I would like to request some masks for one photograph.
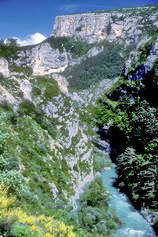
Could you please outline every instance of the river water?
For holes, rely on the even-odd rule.
[[[150,225],[141,214],[140,212],[135,209],[130,201],[126,195],[120,192],[118,188],[113,185],[117,177],[116,165],[112,163],[112,162],[109,155],[110,150],[110,146],[108,142],[100,140],[99,145],[101,147],[103,152],[106,156],[107,162],[106,166],[105,171],[102,172],[98,174],[101,178],[106,191],[108,191],[111,196],[111,197],[108,204],[114,210],[115,214],[119,219],[121,222],[121,224],[117,231],[114,233],[112,237],[158,237],[155,233],[153,229]],[[75,205],[75,209],[71,214],[71,216],[76,214],[80,208],[80,202],[79,198],[78,198],[74,200]],[[84,192],[85,191],[84,187],[82,191],[80,194]]]
[[[117,188],[113,186],[113,183],[117,176],[115,165],[110,169],[105,170],[107,171],[102,172],[101,177],[105,186],[106,190],[111,194],[111,199],[109,202],[109,206],[114,209],[116,214],[122,223],[122,224],[118,230],[117,230],[113,236],[114,237],[156,237],[155,233],[151,227],[139,212],[135,209],[134,208],[127,197],[123,194]]]

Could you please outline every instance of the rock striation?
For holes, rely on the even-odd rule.
[[[116,39],[118,37],[122,36],[123,32],[123,22],[120,17],[122,16],[122,14],[116,15],[118,18],[117,24],[112,21],[112,13],[88,13],[86,14],[80,14],[74,15],[60,16],[56,17],[56,21],[53,34],[57,37],[73,37],[77,39],[85,40],[89,43],[95,43],[99,41],[106,40],[104,39],[112,40]]]
[[[45,42],[41,44],[34,47],[33,48],[20,51],[18,60],[16,60],[16,64],[19,66],[21,66],[24,64],[32,68],[34,76],[35,75],[44,75],[54,73],[58,73],[64,71],[64,70],[67,66],[71,58],[71,55],[64,50],[62,53],[58,50],[60,49],[53,49],[50,45],[49,43]]]
[[[144,31],[148,31],[152,27],[157,28],[158,16],[158,6],[153,6],[151,7],[145,7],[122,9],[114,10],[110,11],[78,14],[61,16],[57,16],[54,27],[53,34],[57,37],[73,37],[76,39],[87,41],[89,43],[95,43],[104,40],[114,41],[115,40],[120,39],[124,41],[128,44],[132,42],[138,42]]]

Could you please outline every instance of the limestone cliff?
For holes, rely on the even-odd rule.
[[[155,31],[158,26],[158,6],[153,6],[151,7],[143,7],[135,8],[123,9],[108,11],[103,11],[99,12],[78,14],[61,16],[56,17],[53,33],[56,37],[73,37],[76,39],[87,41],[89,43],[95,43],[103,40],[107,40],[111,41],[119,39],[128,43],[137,43],[144,33],[147,33],[151,28],[155,28]]]
[[[22,67],[20,66],[26,65],[32,68],[33,74],[34,75],[40,75],[38,76],[44,75],[48,75],[54,73],[60,73],[64,71],[69,65],[79,64],[85,57],[91,57],[98,54],[98,53],[102,51],[102,48],[100,47],[95,46],[89,49],[86,54],[82,56],[74,57],[72,53],[65,49],[63,44],[61,51],[59,48],[57,48],[51,47],[50,41],[46,41],[41,44],[31,48],[19,51],[18,56],[19,57],[15,62],[16,65]]]
[[[98,12],[69,15],[56,17],[53,33],[52,37],[51,37],[39,45],[22,48],[18,53],[18,59],[12,61],[16,66],[16,68],[25,66],[30,67],[34,75],[46,75],[54,73],[60,73],[70,66],[81,63],[85,59],[96,55],[102,52],[105,48],[99,43],[108,42],[116,42],[120,44],[122,48],[132,47],[136,47],[139,42],[145,38],[150,38],[153,33],[157,31],[158,27],[158,8],[156,4],[155,6],[132,8]],[[8,69],[7,62],[4,63],[0,62],[0,73],[8,77],[9,73]]]

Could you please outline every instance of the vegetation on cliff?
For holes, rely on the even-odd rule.
[[[39,106],[27,99],[23,99],[23,94],[21,90],[18,81],[1,79],[1,85],[16,98],[19,98],[19,108],[15,111],[13,110],[13,106],[6,102],[1,101],[0,110],[0,183],[3,183],[8,189],[8,194],[16,197],[15,202],[15,207],[19,207],[29,215],[43,215],[54,216],[54,218],[67,218],[67,209],[58,208],[57,210],[55,206],[65,206],[67,202],[64,197],[64,191],[72,195],[73,193],[71,175],[66,160],[60,160],[60,159],[65,151],[65,155],[72,153],[68,150],[59,149],[56,139],[59,134],[57,127],[58,124],[56,120],[46,115],[46,113],[42,112],[41,107],[45,105],[59,95],[59,89],[55,80],[41,77],[42,78],[34,78],[32,84],[32,97],[37,100],[39,100]],[[60,200],[58,203],[54,201],[53,190],[54,185],[60,192]],[[68,103],[65,96],[65,104]],[[19,236],[26,236],[24,235],[16,235]]]
[[[157,219],[158,203],[157,198],[158,188],[157,184],[158,176],[158,169],[157,165],[158,153],[158,105],[157,101],[158,85],[158,79],[157,75],[158,65],[156,61],[152,70],[145,73],[143,64],[130,69],[127,75],[122,77],[103,97],[99,99],[98,104],[99,105],[92,110],[93,117],[93,121],[97,126],[101,128],[105,125],[109,126],[109,132],[105,136],[110,140],[112,148],[111,155],[112,159],[117,163],[117,168],[119,176],[118,183],[122,190],[129,195],[135,206],[139,208],[146,207],[153,216],[153,221],[157,231],[158,225]],[[140,61],[148,56],[151,48],[147,43],[141,51],[139,60]]]
[[[48,42],[51,46],[53,49],[57,49],[61,52],[64,52],[64,49],[67,52],[71,53],[73,57],[80,57],[86,54],[93,46],[93,44],[89,44],[85,42],[81,41],[78,40],[78,41],[71,39],[73,38],[67,37],[53,37],[53,36],[49,38],[44,42]]]
[[[90,186],[91,190],[89,196],[93,193],[92,202],[99,201],[91,208],[91,204],[87,204],[87,210],[90,209],[89,217],[93,228],[97,224],[97,230],[90,231],[90,227],[84,219],[84,213],[85,203],[78,215],[79,223],[69,217],[69,212],[73,209],[68,202],[69,197],[74,194],[72,172],[83,174],[89,173],[90,165],[88,166],[86,161],[76,158],[78,161],[71,171],[68,158],[75,156],[75,147],[80,138],[80,129],[77,136],[72,139],[72,146],[66,148],[59,143],[60,139],[69,136],[66,125],[66,117],[70,110],[75,109],[71,103],[70,98],[62,94],[59,89],[56,81],[51,78],[45,77],[28,78],[32,89],[30,95],[33,101],[22,97],[25,96],[20,89],[20,85],[18,80],[7,79],[1,78],[1,85],[12,95],[20,101],[15,111],[14,106],[1,100],[0,111],[0,183],[1,187],[0,192],[0,235],[9,237],[14,236],[20,237],[25,236],[49,237],[54,236],[68,237],[79,236],[96,236],[95,233],[100,233],[102,226],[101,222],[105,219],[104,229],[106,228],[104,236],[113,232],[117,226],[117,220],[112,216],[109,217],[110,210],[107,205],[106,200],[108,194],[104,195],[102,186],[98,183]],[[58,112],[64,120],[64,122],[57,118],[52,117],[44,110],[53,100],[53,105],[58,105]],[[80,156],[85,153],[87,149],[91,149],[92,144],[86,140],[86,145],[81,147],[86,150],[83,150]],[[100,169],[100,163],[96,162],[96,170]],[[58,130],[58,126],[62,126],[62,130]],[[100,210],[97,206],[100,202]],[[92,221],[95,217],[96,221]]]
[[[63,222],[55,220],[52,216],[49,216],[42,214],[31,215],[26,212],[21,208],[16,205],[15,206],[16,199],[15,197],[10,195],[9,186],[7,188],[6,184],[1,183],[0,186],[0,236],[11,237],[55,237],[59,236],[68,237],[75,237],[76,235],[72,230],[72,226],[68,226],[63,223]]]
[[[69,82],[69,87],[73,89],[81,89],[79,90],[87,89],[92,85],[104,79],[111,79],[115,78],[120,75],[124,61],[124,60],[120,55],[121,49],[121,45],[119,45],[105,41],[99,45],[104,47],[104,51],[95,56],[87,58],[80,63],[79,65],[75,65],[66,69],[64,73],[64,76],[66,76]]]
[[[2,40],[0,40],[0,57],[3,57],[9,61],[12,59],[17,59],[18,56],[17,55],[18,49],[19,51],[19,46],[17,45],[16,40],[12,39],[8,39],[7,43],[6,43]]]
[[[117,163],[119,176],[118,184],[124,192],[128,193],[134,204],[140,208],[145,206],[151,211],[154,217],[153,221],[158,229],[157,213],[158,207],[157,196],[158,188],[157,184],[158,176],[157,164],[158,152],[158,108],[157,95],[158,91],[157,68],[157,62],[152,71],[141,81],[137,80],[133,81],[134,75],[139,72],[151,48],[154,39],[140,49],[140,61],[132,64],[127,76],[123,76],[98,102],[98,106],[93,109],[92,114],[85,118],[84,106],[79,113],[80,106],[59,90],[57,82],[49,77],[32,77],[32,70],[27,62],[27,52],[36,46],[20,47],[11,39],[7,45],[0,41],[0,56],[8,60],[10,73],[15,72],[16,77],[14,76],[7,79],[1,78],[0,82],[1,86],[0,121],[0,235],[8,237],[59,237],[102,237],[111,236],[120,223],[116,216],[108,205],[109,195],[104,188],[100,179],[96,179],[88,188],[81,198],[79,211],[74,217],[70,215],[72,208],[68,203],[69,199],[75,193],[74,188],[78,178],[84,177],[92,171],[96,172],[101,170],[105,164],[105,159],[95,154],[91,157],[92,145],[88,138],[88,129],[82,120],[81,115],[87,120],[91,119],[100,128],[107,124],[110,126],[108,137],[112,145],[111,156]],[[87,89],[104,79],[113,79],[120,76],[125,59],[131,48],[137,47],[132,45],[123,50],[124,46],[115,42],[111,43],[104,41],[95,45],[65,37],[51,37],[45,41],[60,53],[69,52],[75,61],[79,57],[85,56],[92,47],[96,46],[104,51],[93,57],[86,56],[80,63],[67,68],[64,73],[68,80],[70,89],[77,90]],[[18,66],[17,60],[19,50],[24,52],[22,59],[25,62]],[[151,31],[149,20],[144,28],[143,34]],[[106,31],[112,30],[110,23]],[[14,102],[7,102],[7,96]],[[59,56],[61,61],[64,59]]]

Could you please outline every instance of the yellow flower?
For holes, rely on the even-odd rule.
[[[25,221],[25,222],[29,224],[33,224],[35,220],[36,219],[32,216],[28,216]]]
[[[12,203],[12,200],[6,198],[5,200],[2,196],[2,198],[0,198],[0,208],[5,208],[9,207]]]
[[[39,217],[38,215],[38,220],[41,221],[46,221],[46,216],[42,215],[40,215]]]
[[[76,234],[72,232],[69,232],[67,235],[67,237],[76,237]]]
[[[46,237],[55,237],[55,236],[49,233],[47,233],[43,236]]]
[[[11,206],[15,201],[15,198],[13,197],[8,197],[8,189],[2,182],[0,185],[0,208],[7,208]]]
[[[51,217],[47,217],[48,222],[49,221],[52,221],[54,219]]]
[[[9,219],[13,217],[15,218],[17,222],[27,225],[32,231],[37,232],[40,236],[45,237],[55,237],[59,236],[72,237],[76,237],[76,236],[72,231],[72,227],[66,225],[62,222],[56,220],[52,217],[51,216],[39,215],[40,216],[29,215],[20,208],[14,208],[10,206],[15,202],[16,199],[14,197],[10,197],[8,194],[8,189],[4,184],[0,184],[0,216],[5,219]],[[43,232],[46,231],[48,232]]]
[[[50,223],[45,224],[45,226],[47,229],[47,230],[51,232],[53,228],[52,227],[52,223],[48,222]]]
[[[61,222],[59,225],[59,230],[63,232],[66,232],[67,230],[67,228],[65,224]]]
[[[32,224],[31,228],[33,231],[40,232],[41,231],[37,226],[33,225]]]

